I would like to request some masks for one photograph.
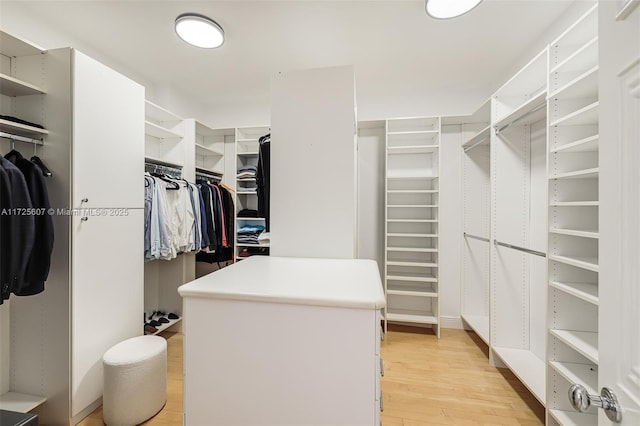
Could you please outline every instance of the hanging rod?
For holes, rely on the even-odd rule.
[[[513,249],[531,254],[538,256],[545,257],[547,256],[546,253],[530,249],[512,245],[507,243],[503,243],[496,240],[494,240],[494,245],[497,245]]]
[[[478,236],[477,236],[463,232],[463,236],[466,238],[470,238],[475,239],[486,242],[490,242],[490,239]]]
[[[35,139],[12,134],[4,132],[0,132],[0,138],[7,139],[17,142],[22,142],[29,143],[40,146],[43,146],[44,144],[43,140]]]
[[[169,165],[169,163],[164,163],[161,161],[145,159],[145,171],[148,171],[152,173],[159,173],[163,174],[177,178],[181,178],[182,174],[182,168],[174,165]]]
[[[522,120],[532,114],[542,109],[546,108],[546,101],[539,106],[526,113],[520,117],[496,130],[496,134],[499,134],[504,130],[510,126]]]
[[[223,174],[221,173],[208,170],[199,168],[196,168],[196,177],[201,177],[212,178],[216,180],[221,181],[223,176]]]
[[[470,146],[466,147],[463,148],[463,149],[465,153],[476,147],[480,145],[486,140],[490,138],[490,136],[486,136]]]

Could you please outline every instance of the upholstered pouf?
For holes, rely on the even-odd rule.
[[[150,418],[160,411],[166,402],[167,344],[165,339],[157,336],[141,336],[122,341],[111,348],[103,355],[104,379],[103,410],[103,420],[107,426],[131,426],[139,424]]]

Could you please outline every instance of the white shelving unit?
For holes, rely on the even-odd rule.
[[[384,282],[387,305],[384,313],[385,331],[389,322],[407,323],[415,325],[432,326],[438,338],[440,334],[438,264],[439,151],[440,139],[440,119],[436,117],[426,118],[407,118],[386,120],[385,238],[385,259]]]
[[[599,394],[598,377],[598,305],[599,187],[598,76],[598,15],[597,4],[549,46],[549,117],[548,170],[549,174],[548,275],[548,319],[549,329],[547,355],[547,423],[551,425],[596,425],[598,422],[595,409],[586,414],[574,412],[568,402],[566,395],[568,387],[575,383],[584,384],[592,393]]]
[[[259,138],[270,133],[270,128],[266,126],[237,128],[235,144],[236,150],[236,170],[242,166],[251,165],[257,166],[259,155]],[[257,187],[257,183],[255,178],[236,178],[236,214],[245,209],[257,210],[258,206]],[[236,217],[236,262],[247,257],[245,256],[239,256],[240,252],[246,249],[259,251],[254,254],[268,254],[270,243],[255,244],[239,243],[237,241],[238,229],[244,226],[266,226],[266,222],[265,218],[261,217],[254,218],[250,217]]]
[[[47,54],[43,49],[3,31],[0,31],[0,114],[13,116],[38,124],[45,124],[45,118],[47,90],[45,88],[51,76],[47,76],[45,63]],[[29,326],[37,325],[40,330],[41,326],[37,315],[30,317],[25,321],[29,306],[16,302],[13,297],[0,305],[0,393],[0,409],[21,412],[28,412],[45,403],[47,398],[40,395],[47,395],[49,383],[46,379],[38,379],[37,385],[31,385],[29,390],[24,384],[26,380],[20,380],[18,386],[23,389],[16,388],[15,375],[24,373],[17,358],[22,353],[19,341],[20,336],[28,334]],[[19,136],[42,140],[49,134],[48,130],[0,119],[0,131]],[[4,154],[11,150],[11,142],[0,138],[0,151]],[[38,350],[42,353],[46,353],[46,342],[35,343],[30,350],[32,354]],[[32,145],[17,143],[15,149],[25,149],[25,154],[34,150]],[[44,300],[38,310],[50,302]],[[44,368],[39,363],[34,368]],[[59,359],[56,352],[54,358]],[[42,158],[47,159],[46,153]]]
[[[185,151],[183,142],[184,130],[183,119],[177,115],[149,101],[145,101],[145,156],[147,159],[169,165],[173,165],[181,167],[185,165]]]
[[[490,321],[491,363],[497,365],[503,364],[513,372],[541,403],[545,405],[546,316],[544,312],[546,304],[546,278],[547,216],[547,178],[546,167],[547,135],[547,101],[548,49],[544,49],[496,92],[492,99],[492,127],[490,155],[491,195],[491,237]]]
[[[225,165],[224,161],[225,151],[225,143],[232,143],[235,139],[235,128],[214,129],[194,119],[195,131],[195,167],[202,170],[219,174],[224,176],[225,170]]]
[[[489,297],[490,244],[491,230],[490,223],[491,191],[490,168],[491,111],[491,101],[487,100],[472,115],[451,120],[451,124],[459,126],[461,141],[463,172],[463,199],[462,272],[462,298],[461,315],[465,325],[474,330],[485,343],[490,344]]]

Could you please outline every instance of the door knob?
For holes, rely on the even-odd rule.
[[[622,418],[622,412],[618,401],[612,390],[606,387],[602,388],[600,396],[589,394],[587,390],[583,385],[577,384],[573,384],[569,389],[568,395],[571,404],[576,411],[584,413],[592,406],[598,407],[604,409],[605,413],[610,420],[615,423],[621,422]]]

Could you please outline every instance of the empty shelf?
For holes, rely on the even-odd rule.
[[[40,138],[50,133],[48,130],[19,123],[13,122],[8,120],[0,119],[0,131],[11,133],[16,135],[21,136],[36,138]]]
[[[407,252],[428,253],[437,253],[439,249],[435,248],[426,248],[404,247],[387,247],[387,251],[392,252]]]
[[[598,305],[599,301],[598,290],[598,285],[595,283],[582,283],[564,282],[550,281],[549,285],[554,288],[593,304]]]
[[[0,94],[13,97],[22,96],[45,94],[45,90],[37,86],[20,80],[8,75],[0,73]]]
[[[548,410],[552,417],[562,426],[586,426],[591,425],[596,426],[598,422],[598,416],[594,414],[589,414],[581,413],[574,411],[567,411],[555,409]]]
[[[434,194],[439,192],[439,190],[388,190],[387,193],[394,194]]]
[[[537,122],[546,117],[546,108],[541,108],[546,102],[547,91],[545,90],[533,97],[509,114],[494,124],[494,128],[501,129],[508,125],[517,121],[520,124],[529,124]],[[540,109],[533,113],[533,111],[540,107]]]
[[[597,65],[580,75],[549,95],[549,98],[554,98],[560,96],[564,99],[575,99],[582,98],[597,97],[598,93],[598,67]]]
[[[175,114],[147,100],[145,102],[145,117],[154,121],[155,122],[168,122],[177,123],[183,120],[182,118]]]
[[[238,190],[237,195],[257,195],[257,191],[239,191]]]
[[[423,286],[407,284],[395,284],[387,286],[387,294],[390,295],[404,296],[421,297],[433,298],[438,297],[438,293],[432,288],[426,288]]]
[[[468,315],[464,314],[462,316],[463,321],[467,323],[480,338],[488,345],[490,345],[489,335],[490,331],[490,327],[489,316]]]
[[[387,275],[387,280],[401,281],[412,282],[437,282],[437,278],[431,275],[421,274],[415,274],[403,273],[403,275]]]
[[[388,154],[411,154],[432,153],[439,149],[439,145],[425,145],[421,146],[419,145],[417,146],[389,146],[387,149]]]
[[[404,205],[390,205],[386,206],[389,208],[436,208],[439,206],[437,205],[413,205],[408,204]]]
[[[255,156],[259,155],[259,152],[257,151],[252,151],[248,152],[237,152],[237,155],[240,156]]]
[[[439,221],[435,219],[388,219],[387,222],[392,223],[436,223]]]
[[[552,153],[563,152],[597,152],[599,149],[599,135],[595,135],[585,138],[569,143],[560,146],[551,150]]]
[[[439,234],[429,234],[409,233],[389,233],[388,232],[387,237],[404,237],[425,238],[437,238]]]
[[[588,169],[562,173],[550,176],[549,179],[593,179],[599,177],[599,168],[592,168]]]
[[[546,365],[544,361],[540,359],[531,351],[524,349],[520,349],[497,347],[493,347],[494,351],[498,356],[543,405],[546,403],[545,398],[545,389]]]
[[[567,126],[590,125],[594,125],[598,124],[598,108],[599,104],[597,101],[583,108],[551,122],[550,127],[560,126]]]
[[[169,129],[163,127],[149,121],[145,121],[145,134],[159,139],[181,139],[182,135]]]
[[[465,148],[473,147],[481,145],[488,145],[490,137],[491,126],[487,126],[479,132],[463,143],[462,147]]]
[[[579,383],[584,385],[586,387],[590,394],[598,394],[597,386],[598,380],[598,370],[596,366],[585,364],[563,362],[553,361],[549,361],[549,365],[558,373],[563,377],[571,384]]]
[[[595,364],[598,364],[598,333],[594,332],[589,332],[566,330],[561,330],[549,329],[550,334],[554,336],[582,355]]]
[[[197,143],[195,145],[196,149],[196,153],[197,155],[210,156],[221,156],[225,155],[221,152],[217,150],[216,150]]]
[[[431,180],[436,179],[439,177],[437,176],[428,176],[408,175],[404,176],[396,175],[398,176],[391,175],[387,175],[387,179],[390,180]]]
[[[561,72],[563,73],[570,72],[574,72],[588,68],[598,61],[598,35],[580,47],[564,60],[552,68],[550,72],[552,74]]]
[[[416,131],[393,131],[387,132],[387,135],[393,136],[394,135],[409,135],[430,134],[437,134],[440,132],[437,130],[418,130]]]
[[[30,411],[47,401],[46,398],[42,397],[14,392],[7,392],[7,393],[0,395],[0,409],[5,410],[25,413]]]
[[[398,266],[413,267],[417,267],[434,268],[438,267],[438,264],[434,262],[420,262],[398,261],[387,261],[387,265],[390,266]]]
[[[572,201],[570,202],[551,202],[550,206],[553,207],[595,207],[599,206],[599,201]]]
[[[597,239],[599,238],[599,233],[596,231],[574,230],[568,229],[551,228],[548,232],[555,234],[572,236]]]
[[[424,312],[411,310],[399,309],[394,309],[392,313],[389,307],[387,307],[386,318],[389,321],[393,321],[410,323],[429,324],[433,325],[438,324],[438,319],[429,312]]]
[[[550,255],[549,254],[548,259],[550,260],[585,269],[596,272],[600,271],[599,270],[598,259],[593,257],[572,256]]]

